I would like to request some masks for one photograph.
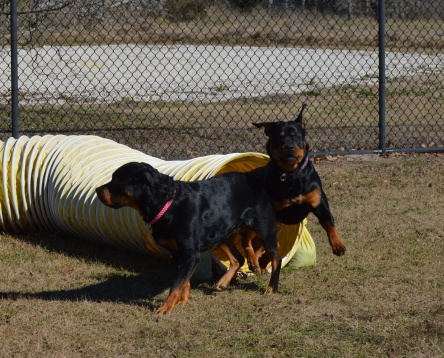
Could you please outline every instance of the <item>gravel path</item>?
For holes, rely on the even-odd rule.
[[[243,97],[257,97],[276,94],[293,94],[327,86],[347,84],[378,83],[378,56],[377,52],[324,49],[208,46],[197,46],[185,45],[163,46],[113,45],[86,47],[82,46],[60,47],[47,46],[33,49],[21,49],[19,55],[19,84],[22,104],[45,102],[62,104],[66,101],[105,103],[123,99],[131,99],[135,101],[217,101]],[[389,52],[386,57],[387,77],[392,78],[427,72],[444,70],[444,54],[435,55]],[[2,48],[0,52],[0,102],[7,102],[10,89],[10,57],[9,48]]]

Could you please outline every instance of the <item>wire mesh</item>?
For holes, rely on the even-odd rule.
[[[264,152],[264,134],[252,126],[252,122],[288,120],[295,118],[303,102],[309,105],[306,114],[308,137],[313,152],[350,152],[378,150],[379,114],[378,22],[377,3],[373,0],[230,0],[226,1],[180,0],[18,0],[19,82],[19,134],[94,134],[106,137],[161,158],[184,158],[209,154],[254,151]],[[444,4],[439,0],[408,1],[386,0],[386,94],[387,150],[440,149],[444,148]],[[11,135],[9,1],[0,1],[0,136],[3,140]]]

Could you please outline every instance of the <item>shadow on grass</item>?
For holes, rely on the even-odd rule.
[[[117,270],[122,270],[122,274],[116,273],[98,278],[100,282],[75,289],[34,292],[0,292],[0,299],[33,299],[71,301],[116,302],[147,307],[151,310],[155,310],[160,304],[160,298],[155,298],[170,287],[176,274],[176,270],[172,262],[147,255],[132,252],[77,238],[64,236],[57,234],[35,234],[18,236],[18,239],[29,244],[43,248],[49,251],[76,258],[86,263],[101,263]],[[214,295],[218,292],[213,288],[213,284],[220,277],[214,277],[214,281],[202,281],[192,280],[192,289],[200,290],[204,295]],[[261,289],[255,282],[251,282],[247,279],[238,279],[227,290],[240,289],[250,291],[260,291]]]
[[[151,283],[147,283],[143,276],[125,277],[117,275],[112,275],[107,277],[104,281],[97,284],[69,290],[63,290],[45,291],[32,293],[22,292],[0,292],[0,299],[35,299],[53,301],[78,301],[107,302],[112,302],[143,306],[153,310],[157,308],[155,302],[155,297],[169,287],[168,281],[163,285],[154,285]]]

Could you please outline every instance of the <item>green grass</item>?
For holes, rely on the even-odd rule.
[[[202,357],[207,356],[264,357],[441,357],[444,350],[444,286],[443,282],[444,226],[442,218],[444,203],[444,159],[438,155],[392,155],[385,157],[366,156],[339,158],[315,163],[323,181],[339,232],[347,246],[347,254],[340,258],[332,255],[324,233],[313,217],[309,217],[308,228],[316,243],[318,259],[316,267],[297,270],[283,269],[279,293],[266,296],[262,294],[268,282],[268,276],[252,276],[234,283],[227,291],[214,293],[211,282],[193,283],[189,305],[176,307],[171,316],[157,316],[153,312],[166,298],[174,271],[170,265],[136,254],[96,244],[80,238],[44,234],[20,236],[0,235],[0,335],[2,339],[1,357]]]

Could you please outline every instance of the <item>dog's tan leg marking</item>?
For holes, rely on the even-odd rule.
[[[175,306],[179,301],[181,296],[183,287],[178,287],[175,291],[171,292],[166,301],[165,304],[156,311],[157,314],[170,314]]]
[[[188,303],[190,292],[190,284],[189,279],[188,281],[184,281],[173,291],[171,291],[164,305],[158,309],[157,308],[156,314],[170,314],[174,308],[178,304],[184,304]]]
[[[335,255],[341,256],[345,254],[346,248],[344,244],[340,238],[336,229],[334,226],[327,222],[320,222],[321,226],[323,227],[327,234],[329,241],[330,247],[331,245],[332,250]]]
[[[274,257],[266,252],[265,253],[265,254],[260,257],[259,262],[261,270],[259,271],[262,273],[268,273],[268,271],[267,267],[269,263],[273,261]],[[281,224],[277,223],[276,225],[278,229],[278,232],[283,228],[284,224]],[[279,246],[280,248],[279,239],[277,242],[277,252],[279,252]]]
[[[184,305],[188,303],[190,295],[190,288],[191,286],[189,281],[182,289],[181,295],[177,304],[181,304]]]
[[[240,264],[226,244],[222,244],[218,247],[228,256],[230,262],[230,266],[228,270],[219,280],[214,287],[218,290],[224,289],[227,287],[234,276],[239,269],[240,268]]]
[[[241,240],[245,253],[250,270],[256,273],[260,271],[260,268],[258,259],[261,253],[261,246],[259,238],[257,237],[257,233],[253,231],[249,231],[246,236],[242,236]],[[256,250],[254,249],[253,244],[254,239],[255,241]]]

